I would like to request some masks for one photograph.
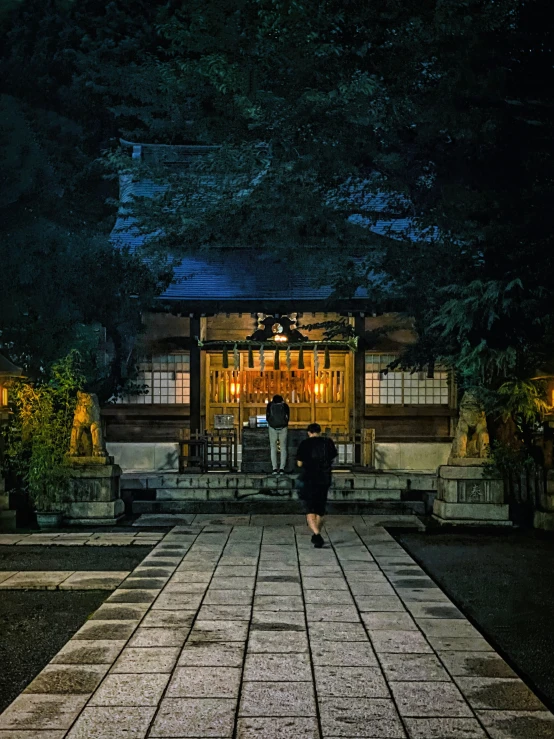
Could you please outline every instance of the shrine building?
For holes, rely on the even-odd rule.
[[[157,301],[155,310],[143,316],[144,331],[136,348],[139,393],[131,393],[102,409],[109,449],[124,470],[166,471],[179,469],[183,439],[225,431],[234,437],[238,457],[233,463],[244,471],[271,471],[263,427],[266,404],[277,393],[290,405],[290,429],[301,433],[313,421],[344,442],[344,462],[382,470],[412,470],[433,471],[447,460],[457,415],[454,381],[447,367],[415,373],[386,369],[415,339],[411,320],[400,317],[397,305],[377,315],[368,290],[358,290],[350,300],[336,299],[330,287],[313,284],[311,262],[317,256],[307,253],[301,269],[259,248],[202,251],[184,258],[176,269],[173,283]],[[123,142],[123,148],[134,158],[160,157],[160,149],[172,164],[186,157],[194,147],[164,147]],[[111,236],[115,245],[137,248],[144,239],[127,213],[121,211]],[[121,176],[122,202],[134,194],[147,194],[152,185]],[[327,340],[323,324],[342,321],[352,327],[352,335]],[[249,463],[248,443],[258,446],[257,466]],[[390,233],[389,222],[372,226],[376,233]],[[368,334],[381,337],[367,343]]]

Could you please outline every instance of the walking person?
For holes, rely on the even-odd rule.
[[[284,474],[287,461],[287,448],[288,426],[291,411],[281,395],[274,395],[272,401],[268,403],[266,410],[266,418],[268,423],[269,431],[270,449],[273,475]],[[278,447],[279,445],[280,455],[278,453]]]
[[[332,464],[338,453],[334,443],[330,438],[321,436],[321,428],[319,424],[313,423],[308,426],[308,438],[302,441],[298,448],[297,455],[297,464],[301,469],[297,484],[298,495],[304,506],[308,526],[313,533],[311,540],[316,548],[323,548],[324,541],[321,533],[322,521],[326,511],[327,496],[332,479]]]

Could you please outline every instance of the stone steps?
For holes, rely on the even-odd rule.
[[[300,509],[295,489],[295,476],[274,477],[265,475],[236,473],[182,474],[173,473],[164,475],[148,474],[124,475],[122,479],[122,492],[124,497],[132,499],[132,513],[212,513],[260,511],[276,510],[283,513],[297,513]],[[436,476],[423,473],[368,473],[336,472],[329,493],[329,510],[346,513],[391,511],[423,514],[428,507],[428,500],[435,494]]]

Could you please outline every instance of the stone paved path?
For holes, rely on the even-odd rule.
[[[314,550],[305,526],[232,526],[178,527],[168,534],[50,663],[0,717],[0,739],[100,739],[139,738],[336,739],[347,737],[378,739],[544,739],[554,738],[554,718],[463,616],[385,530],[345,519],[328,521],[326,548]]]

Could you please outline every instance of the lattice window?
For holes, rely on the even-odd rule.
[[[190,404],[190,361],[189,354],[154,355],[150,360],[145,360],[139,363],[137,377],[135,382],[140,391],[136,394],[128,394],[122,402],[138,404]]]
[[[396,359],[395,355],[366,353],[365,390],[366,404],[373,405],[449,405],[449,379],[448,372],[443,368],[435,369],[434,378],[428,378],[426,372],[417,372],[413,373],[396,370],[390,370],[385,373],[388,365]]]

